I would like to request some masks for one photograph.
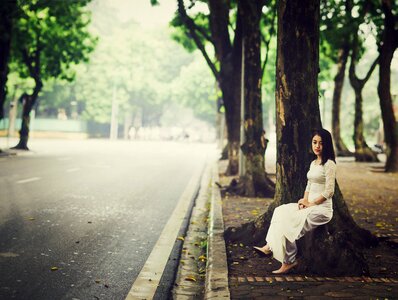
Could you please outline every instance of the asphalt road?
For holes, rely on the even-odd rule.
[[[124,299],[150,253],[193,173],[205,163],[206,157],[214,150],[214,145],[179,143],[141,142],[69,141],[32,141],[30,145],[33,152],[0,159],[0,299]]]

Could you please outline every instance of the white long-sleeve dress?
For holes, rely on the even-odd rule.
[[[336,165],[334,161],[329,160],[323,165],[317,164],[313,161],[307,174],[307,181],[306,192],[309,192],[308,201],[313,203],[321,194],[326,200],[318,205],[311,206],[307,208],[299,210],[298,203],[292,203],[281,205],[275,209],[273,215],[266,239],[267,244],[272,250],[274,258],[281,262],[284,260],[286,245],[286,239],[292,242],[298,239],[306,233],[316,227],[327,223],[331,220],[333,213],[332,197],[335,189]],[[306,220],[307,222],[304,231],[303,228]]]

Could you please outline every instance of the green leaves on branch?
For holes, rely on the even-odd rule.
[[[73,66],[79,63],[88,61],[90,52],[92,52],[96,43],[96,39],[89,34],[87,27],[90,21],[90,14],[84,8],[90,0],[74,1],[63,1],[38,0],[34,1],[19,1],[19,14],[14,27],[12,51],[12,60],[14,67],[22,78],[25,78],[37,76],[44,80],[51,78],[59,78],[71,81],[74,77]],[[29,61],[31,68],[27,65]]]

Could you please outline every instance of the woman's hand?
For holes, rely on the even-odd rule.
[[[305,204],[306,200],[307,199],[301,198],[298,202],[298,204],[299,210],[304,209],[306,208]]]
[[[314,203],[309,202],[308,199],[304,198],[300,199],[298,202],[299,208],[300,210],[314,205]]]

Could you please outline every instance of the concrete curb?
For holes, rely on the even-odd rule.
[[[228,270],[226,250],[225,242],[223,234],[224,234],[224,225],[222,211],[222,198],[217,185],[214,183],[219,181],[218,172],[218,166],[216,161],[212,169],[212,177],[210,189],[211,189],[210,210],[209,218],[208,235],[207,262],[207,267],[205,289],[205,299],[222,298],[230,299],[230,295],[228,281]]]

